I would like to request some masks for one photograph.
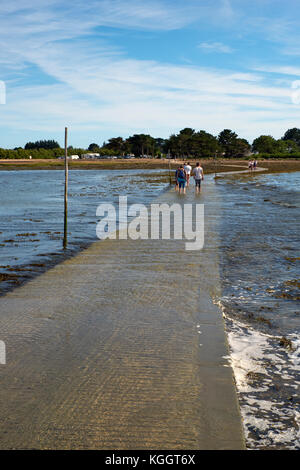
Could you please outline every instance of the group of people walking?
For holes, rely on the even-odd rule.
[[[254,170],[256,170],[257,166],[257,160],[251,160],[250,162],[249,160],[249,164],[248,166],[251,171]]]
[[[201,183],[204,178],[204,173],[200,163],[197,163],[195,168],[193,169],[189,162],[182,164],[178,167],[175,173],[175,190],[178,190],[180,195],[181,192],[185,193],[187,189],[185,188],[189,186],[191,174],[194,177],[196,193],[201,193]]]

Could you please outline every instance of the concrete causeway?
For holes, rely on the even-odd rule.
[[[212,301],[220,290],[218,254],[218,222],[221,215],[221,205],[213,178],[206,178],[202,195],[195,197],[194,188],[190,188],[186,196],[180,196],[171,191],[164,193],[158,202],[205,203],[205,245],[202,251],[186,251],[183,240],[107,240],[97,242],[76,256],[64,262],[0,299],[0,339],[6,342],[8,364],[0,366],[0,449],[244,449],[244,440],[232,370],[228,361],[228,348],[221,310]]]

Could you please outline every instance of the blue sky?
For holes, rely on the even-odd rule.
[[[0,81],[6,85],[6,104],[0,104],[0,147],[12,148],[33,140],[53,138],[63,144],[64,126],[70,129],[70,145],[86,147],[92,142],[100,143],[114,136],[127,136],[136,133],[149,133],[154,136],[167,137],[185,127],[206,130],[216,135],[225,128],[230,128],[251,142],[258,135],[269,134],[279,139],[289,127],[300,127],[300,18],[300,5],[298,0],[157,0],[13,0],[0,4]]]

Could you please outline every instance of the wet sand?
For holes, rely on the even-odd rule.
[[[170,163],[165,159],[153,159],[140,158],[136,159],[118,159],[112,160],[108,159],[98,160],[85,160],[69,161],[69,169],[85,169],[90,170],[101,169],[105,170],[118,169],[168,169]],[[3,158],[0,162],[0,170],[15,170],[52,169],[56,170],[59,169],[63,170],[64,166],[64,161],[55,159],[12,160]],[[199,158],[206,174],[216,172],[226,172],[230,166],[234,167],[239,166],[248,167],[249,161],[235,158],[229,159],[221,159],[215,160],[212,158]],[[276,160],[258,160],[258,167],[267,167],[267,172],[296,171],[300,171],[300,159],[281,159]],[[179,163],[182,163],[186,160],[177,160],[170,160],[172,170],[177,167]],[[190,161],[195,164],[196,159]]]
[[[6,449],[244,449],[244,441],[232,372],[227,359],[228,349],[221,312],[212,301],[220,291],[217,226],[221,213],[214,181],[207,181],[198,202],[205,203],[206,217],[206,239],[204,251],[185,251],[183,241],[128,240],[118,241],[107,240],[95,243],[75,257],[64,262],[0,299],[0,322],[1,340],[6,342],[8,364],[1,366],[0,413],[0,448]],[[193,188],[184,199],[171,191],[160,196],[161,202],[195,202]]]

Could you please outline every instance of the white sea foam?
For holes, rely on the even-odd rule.
[[[289,335],[287,339],[291,339],[294,349],[288,353],[281,354],[279,349],[274,347],[274,341],[277,345],[280,338],[257,331],[241,322],[232,319],[227,316],[221,302],[217,302],[222,311],[225,322],[230,352],[230,362],[233,370],[240,402],[241,411],[246,441],[248,448],[282,448],[291,449],[300,448],[300,414],[291,403],[290,405],[274,398],[274,392],[270,394],[273,399],[265,400],[266,395],[273,383],[272,375],[279,375],[285,380],[291,380],[289,387],[298,388],[295,381],[294,372],[300,370],[300,340],[297,334]],[[250,380],[255,376],[258,380]],[[289,424],[293,422],[293,427]]]

